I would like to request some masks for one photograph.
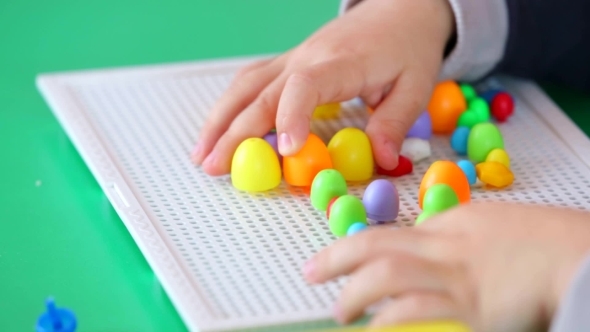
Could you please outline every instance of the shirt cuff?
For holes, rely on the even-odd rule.
[[[508,36],[508,12],[505,0],[476,1],[472,0],[448,0],[454,13],[456,25],[456,44],[444,61],[439,77],[440,81],[449,79],[467,81],[475,81],[484,77],[493,70],[503,57]],[[341,15],[362,0],[342,0],[339,9]]]
[[[474,81],[482,78],[494,69],[503,57],[508,34],[508,13],[505,0],[474,1],[470,0],[449,0],[455,16],[457,36],[457,43],[444,62],[441,72],[441,79],[454,79],[468,81]]]
[[[553,320],[550,332],[578,332],[587,331],[590,327],[590,253],[581,265],[569,289],[565,295]]]
[[[339,8],[339,15],[340,15],[344,14],[347,10],[351,8],[355,5],[362,1],[363,0],[341,0]]]

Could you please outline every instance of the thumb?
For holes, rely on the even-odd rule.
[[[331,102],[341,102],[358,96],[364,83],[364,78],[357,65],[347,60],[335,60],[316,64],[304,69],[296,71],[289,76],[285,84],[278,106],[276,122],[279,150],[280,154],[286,156],[297,153],[301,148],[309,135],[311,118],[316,107]]]
[[[366,128],[366,132],[371,141],[374,156],[376,161],[379,166],[387,170],[393,170],[398,164],[399,152],[403,143],[405,136],[422,112],[427,102],[427,89],[425,92],[424,85],[414,81],[415,77],[408,77],[400,76],[393,88],[385,98],[378,106],[373,114],[370,118]]]

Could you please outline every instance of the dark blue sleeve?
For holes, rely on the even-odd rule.
[[[541,82],[548,82],[566,86],[575,89],[590,93],[590,0],[506,0],[509,17],[509,32],[504,57],[495,69],[494,74],[498,72]]]

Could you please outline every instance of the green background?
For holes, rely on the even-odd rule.
[[[44,72],[183,61],[221,57],[282,52],[296,45],[337,13],[338,0],[173,0],[169,1],[129,0],[78,1],[70,0],[40,1],[0,1],[0,307],[0,331],[32,331],[38,315],[43,312],[43,300],[50,295],[56,296],[57,303],[73,309],[78,317],[81,331],[182,331],[186,329],[165,293],[122,223],[36,89],[34,81],[37,74]],[[587,133],[590,128],[590,98],[556,87],[547,87],[550,94]]]

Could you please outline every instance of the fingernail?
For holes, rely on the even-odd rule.
[[[203,166],[206,167],[208,167],[214,164],[215,162],[216,157],[216,153],[215,152],[211,152],[205,159],[203,162]]]
[[[334,307],[333,312],[334,319],[335,319],[337,323],[342,324],[344,324],[344,320],[340,306],[337,303]]]
[[[315,269],[316,265],[315,266],[315,262],[313,259],[306,262],[303,268],[303,273],[306,279],[309,281],[313,282],[314,280]]]
[[[397,151],[396,147],[393,142],[388,140],[385,145],[387,149],[391,155],[391,156],[394,161],[397,156]]]
[[[191,159],[196,162],[200,159],[203,148],[203,145],[199,143],[197,143],[193,149],[191,153]]]
[[[194,147],[191,153],[191,155],[195,156],[200,154],[202,150],[202,144],[198,143],[194,146]]]
[[[386,170],[392,170],[396,168],[398,163],[398,155],[396,147],[393,143],[392,141],[387,140],[384,144],[384,149],[382,150],[385,154],[384,159],[383,157],[385,164],[381,166]]]
[[[290,150],[292,145],[291,139],[287,133],[281,133],[279,139],[279,149],[281,154],[284,154]]]

